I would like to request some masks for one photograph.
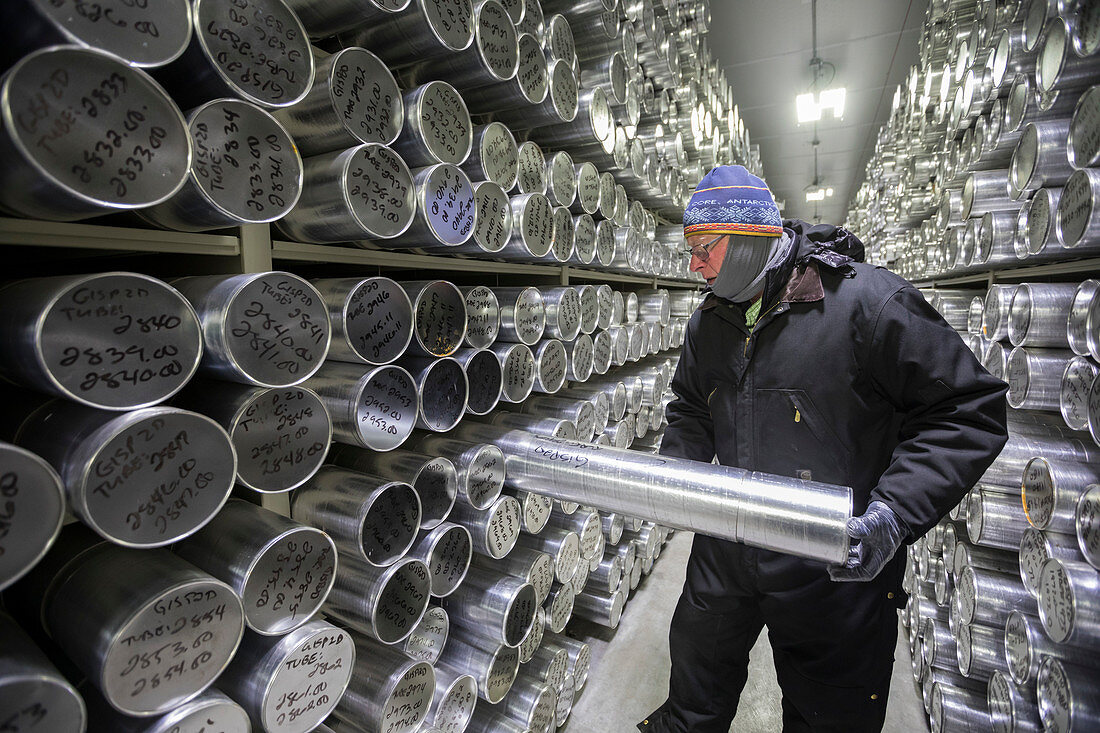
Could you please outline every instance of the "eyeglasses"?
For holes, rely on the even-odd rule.
[[[728,236],[728,234],[723,234],[706,243],[701,245],[696,245],[683,250],[684,254],[695,257],[702,262],[707,262],[712,248],[722,239]]]

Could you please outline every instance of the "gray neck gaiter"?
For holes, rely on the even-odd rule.
[[[712,287],[712,291],[718,296],[732,302],[744,302],[756,295],[763,287],[767,271],[780,263],[788,253],[791,242],[789,235],[785,233],[781,238],[775,238],[741,235],[731,235],[720,271]]]

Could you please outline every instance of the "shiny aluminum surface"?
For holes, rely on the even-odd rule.
[[[412,633],[403,643],[402,649],[410,658],[435,664],[445,645],[449,632],[449,619],[445,610],[438,606],[429,606]]]
[[[1096,248],[1100,241],[1100,218],[1097,214],[1097,201],[1100,196],[1100,173],[1091,169],[1082,169],[1073,173],[1066,182],[1062,196],[1058,203],[1056,226],[1058,237],[1065,247],[1081,252]]]
[[[309,157],[303,160],[304,182],[302,195],[296,208],[276,223],[280,232],[292,240],[318,243],[389,239],[404,233],[412,223],[417,206],[411,172],[403,159],[391,149],[376,143],[366,143],[359,146]]]
[[[460,287],[465,297],[467,320],[467,328],[464,345],[474,349],[481,349],[489,347],[496,341],[500,324],[500,306],[495,294],[490,288],[484,286]],[[479,229],[482,222],[479,216]],[[510,226],[510,216],[508,222]]]
[[[42,601],[42,617],[45,630],[117,711],[132,715],[151,715],[166,712],[199,695],[217,678],[235,653],[244,629],[242,604],[231,588],[163,549],[141,551],[101,543],[79,554],[53,581]],[[163,634],[174,627],[183,629],[175,634],[175,655],[156,654],[164,647]],[[133,655],[147,655],[148,665],[136,668]]]
[[[301,383],[319,369],[328,350],[331,332],[327,309],[319,292],[306,280],[285,271],[238,275],[187,277],[174,281],[173,285],[193,304],[203,327],[205,349],[200,371],[217,378],[269,387],[284,387]]]
[[[317,528],[329,535],[341,552],[341,564],[347,557],[355,557],[363,564],[378,567],[390,566],[401,559],[414,542],[421,522],[420,499],[411,485],[402,481],[393,481],[334,465],[326,465],[303,487],[296,492],[291,511],[294,520]],[[356,456],[353,451],[350,458],[353,462]],[[333,458],[340,458],[339,451]]]
[[[396,365],[389,365],[371,368],[363,366],[329,361],[304,385],[319,395],[332,419],[334,440],[379,451],[391,450],[399,446],[407,439],[415,424],[417,416],[417,398],[415,382],[408,371]]]
[[[479,566],[471,568],[463,582],[442,601],[454,624],[463,628],[470,633],[480,635],[513,648],[518,647],[530,629],[538,607],[536,591],[531,584],[520,578],[485,570]]]
[[[511,687],[519,667],[519,655],[517,649],[504,646],[483,637],[467,633],[461,629],[455,629],[439,661],[439,666],[459,674],[469,674],[477,680],[477,696],[485,702],[498,703]],[[489,705],[477,704],[474,713],[476,719],[479,710],[486,709]]]
[[[365,279],[355,278],[322,279],[311,281],[327,304],[333,335],[327,359],[336,361],[374,365],[390,363],[402,355],[412,338],[413,318],[411,302],[401,285],[388,278],[379,276]]]
[[[495,428],[495,442],[509,457],[508,482],[514,486],[610,510],[651,517],[662,524],[761,545],[783,552],[840,563],[847,554],[847,539],[843,527],[851,511],[850,492],[843,488],[752,473],[726,467],[709,467],[691,463],[691,478],[683,473],[689,466],[674,459],[631,453],[629,464],[620,450]],[[698,512],[689,509],[696,501],[721,501],[729,510]],[[814,507],[812,516],[794,523],[787,518],[805,513],[807,507]]]
[[[531,141],[527,141],[519,145],[517,156],[517,172],[516,187],[512,192],[518,194],[537,193],[546,195],[548,182],[548,173],[546,161],[543,151],[537,143]]]
[[[488,414],[496,408],[502,396],[504,379],[503,368],[496,354],[488,349],[461,349],[453,356],[462,366],[465,372],[469,390],[465,408],[467,413],[480,416]]]
[[[518,64],[517,32],[503,4],[497,0],[479,0],[473,4],[471,24],[473,28],[473,42],[464,50],[424,61],[402,71],[403,78],[412,79],[443,79],[459,89],[475,88],[510,80],[516,75]],[[453,23],[454,7],[449,9],[447,20]]]
[[[1038,584],[1039,603],[1038,614],[1049,637],[1056,643],[1093,647],[1100,636],[1100,630],[1096,621],[1098,608],[1097,595],[1100,591],[1100,582],[1093,567],[1081,562],[1050,557],[1043,565]]]
[[[444,57],[469,48],[474,39],[473,2],[469,0],[457,0],[452,3],[439,0],[412,0],[403,11],[385,16],[374,22],[359,24],[350,32],[341,36],[341,40],[373,50],[393,68],[430,58]]]
[[[42,457],[55,468],[64,483],[70,510],[104,538],[127,547],[161,547],[188,536],[206,524],[218,512],[228,498],[236,472],[236,457],[228,435],[216,422],[203,415],[170,407],[152,407],[121,414],[99,411],[62,400],[52,400],[35,409],[18,428],[14,442]]]
[[[503,260],[537,262],[544,260],[551,250],[553,243],[553,209],[545,195],[538,193],[530,193],[511,197],[511,203],[513,224],[511,238],[499,255]]]
[[[593,369],[593,342],[591,337],[582,333],[573,341],[565,344],[567,355],[567,371],[566,380],[584,382],[591,376]],[[606,422],[606,415],[602,418],[596,417],[596,428],[597,432],[601,431]],[[599,404],[594,404],[595,408],[599,409]],[[605,408],[607,400],[604,396]]]
[[[182,114],[162,88],[143,72],[104,52],[65,46],[54,46],[30,53],[5,72],[2,81],[3,128],[0,132],[0,148],[9,162],[0,181],[0,202],[6,210],[31,218],[68,221],[111,212],[137,209],[165,201],[182,187],[192,161],[191,143]],[[119,163],[111,165],[117,151]]]
[[[1089,670],[1059,661],[1056,657],[1047,657],[1040,664],[1036,687],[1040,717],[1046,730],[1059,733],[1066,733],[1079,729],[1088,730],[1100,720],[1100,708],[1095,701],[1100,698],[1094,678]]]
[[[536,344],[542,336],[545,330],[546,314],[545,302],[539,290],[533,287],[525,288],[494,288],[500,307],[500,333],[497,341],[518,343],[529,346]],[[509,372],[505,365],[506,378]],[[504,344],[496,344],[494,349]]]
[[[474,192],[471,182],[462,170],[450,164],[441,163],[414,170],[414,187],[417,203],[417,211],[412,223],[406,232],[386,242],[375,242],[375,246],[391,248],[420,247],[429,252],[443,251],[466,244],[473,235],[476,223]]]
[[[465,296],[455,285],[443,280],[428,281],[409,281],[400,283],[413,303],[414,323],[414,339],[410,345],[409,354],[432,358],[449,356],[461,347],[467,328]]]
[[[503,454],[493,445],[462,440],[428,433],[417,433],[411,442],[418,450],[447,458],[454,464],[458,472],[458,489],[460,499],[476,509],[487,509],[499,496],[504,484],[505,462]]]
[[[277,493],[292,490],[306,481],[324,462],[332,435],[331,421],[324,405],[316,394],[302,387],[268,388],[248,386],[212,380],[193,381],[173,403],[212,417],[228,432],[237,456],[237,481],[241,486],[264,493]]]
[[[462,96],[451,85],[441,81],[433,81],[404,93],[405,118],[401,133],[393,147],[411,167],[429,166],[438,163],[462,164],[469,156],[473,140],[473,131],[468,110]]]
[[[31,452],[17,446],[0,441],[0,460],[5,468],[0,480],[0,496],[4,497],[5,510],[0,525],[0,589],[6,588],[24,575],[44,556],[60,532],[66,509],[66,499],[63,485],[56,471],[43,459]]]
[[[1095,568],[1100,569],[1100,488],[1094,485],[1088,487],[1082,494],[1075,509],[1075,528],[1079,548],[1085,560]]]
[[[417,391],[418,407],[416,424],[418,428],[438,432],[446,432],[458,424],[466,410],[469,394],[469,385],[464,366],[452,357],[433,359],[418,357],[405,357],[401,362],[413,376]]]
[[[572,258],[575,250],[575,234],[573,218],[568,208],[564,206],[558,206],[553,209],[552,221],[553,227],[551,254],[554,262],[564,264]]]
[[[534,352],[535,362],[535,375],[533,391],[551,394],[558,392],[564,384],[568,368],[568,358],[565,347],[559,339],[548,339],[540,342]]]
[[[506,246],[511,236],[513,225],[510,199],[500,186],[490,181],[480,181],[473,184],[473,194],[475,213],[475,225],[472,241],[476,248],[468,251],[475,256],[483,256],[498,253]],[[489,345],[483,342],[482,346]]]
[[[435,667],[435,691],[430,712],[427,719],[434,728],[429,728],[424,731],[434,730],[443,733],[463,733],[476,707],[477,697],[477,681],[472,675],[456,673],[449,669],[441,667]]]
[[[301,154],[307,156],[350,148],[362,143],[392,144],[396,139],[404,122],[404,106],[399,87],[383,61],[366,49],[349,47],[318,60],[315,82],[307,96],[300,102],[288,108],[277,110],[274,114],[293,138]],[[292,6],[309,0],[292,0]]]
[[[297,628],[310,619],[323,603],[333,584],[337,562],[335,545],[325,533],[239,499],[229,502],[207,526],[173,548],[177,555],[232,587],[242,600],[245,622],[254,632],[264,635],[280,635]]]
[[[328,716],[347,688],[354,669],[355,645],[349,633],[322,620],[314,620],[281,637],[268,637],[246,634],[233,660],[218,681],[219,687],[243,706],[257,729],[277,733],[309,733]]]
[[[184,231],[203,231],[247,224],[268,223],[282,218],[297,204],[303,188],[303,163],[294,140],[273,116],[256,105],[236,99],[219,99],[207,103],[191,111],[188,116],[188,127],[193,150],[190,173],[183,187],[166,201],[140,211],[141,218],[160,227]]]
[[[434,695],[435,677],[432,665],[427,662],[409,659],[398,649],[358,636],[355,640],[357,652],[356,663],[348,689],[334,710],[334,715],[343,724],[339,730],[365,728],[390,733],[412,733],[420,729],[427,716]]]
[[[451,594],[462,582],[465,577],[472,558],[472,539],[469,531],[464,526],[450,522],[444,522],[430,530],[422,530],[409,554],[410,557],[421,560],[428,568],[431,580],[431,594],[436,597],[443,597]]]
[[[411,635],[428,607],[430,586],[429,571],[422,561],[404,557],[388,567],[381,568],[373,566],[352,555],[341,556],[335,583],[324,607],[324,613],[358,632],[387,645],[398,644]],[[352,686],[362,682],[363,671],[357,670],[352,679]],[[364,652],[357,640],[358,656]]]
[[[478,553],[498,560],[507,555],[515,545],[520,532],[521,510],[519,503],[514,497],[505,495],[498,498],[485,510],[476,509],[464,503],[457,503],[452,513],[451,521],[460,524],[469,530],[473,540],[473,550]]]
[[[154,0],[150,2],[130,3],[125,0],[110,0],[97,7],[76,12],[67,9],[65,4],[50,0],[13,0],[0,11],[0,19],[11,34],[5,39],[11,46],[5,53],[19,57],[36,47],[67,43],[98,49],[114,54],[133,66],[147,68],[163,66],[182,54],[191,37],[190,8],[187,0]]]
[[[419,529],[432,529],[446,520],[456,500],[458,485],[457,470],[450,460],[401,449],[381,453],[348,446],[338,446],[332,451],[331,462],[345,468],[399,482],[405,482],[413,486],[420,503],[421,511]]]
[[[27,279],[0,289],[0,335],[6,347],[0,351],[0,364],[7,378],[99,409],[126,410],[153,405],[175,394],[195,374],[202,351],[202,334],[193,308],[178,291],[159,280],[140,274],[116,272],[90,275]]]
[[[269,108],[289,107],[301,101],[309,91],[314,81],[315,65],[305,28],[284,0],[237,0],[233,7],[214,0],[192,0],[193,35],[189,46],[182,56],[162,72],[167,85],[181,106],[188,108],[208,99],[226,96],[238,97]]]
[[[499,122],[491,122],[485,125],[474,125],[470,155],[462,165],[463,170],[469,175],[472,181],[492,181],[506,191],[510,191],[516,183],[518,160],[518,150],[516,141],[508,127]]]

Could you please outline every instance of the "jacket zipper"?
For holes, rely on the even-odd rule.
[[[743,351],[743,357],[747,358],[747,349],[750,342],[751,338],[755,331],[757,326],[763,321],[764,317],[777,308],[783,301],[779,301],[759,316],[755,324],[751,327],[748,335],[745,340]]]

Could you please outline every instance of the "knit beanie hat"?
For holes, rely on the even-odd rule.
[[[685,211],[683,220],[685,237],[695,234],[734,234],[773,237],[779,237],[783,232],[782,219],[770,191],[763,180],[749,173],[743,166],[738,165],[716,166],[702,179],[692,196]]]

